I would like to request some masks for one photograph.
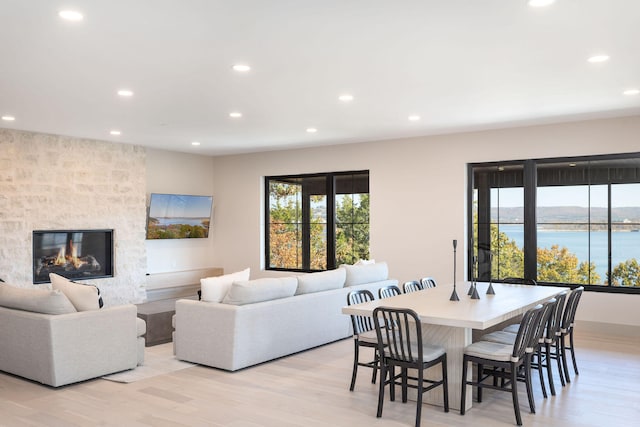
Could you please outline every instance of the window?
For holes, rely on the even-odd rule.
[[[587,289],[634,293],[640,291],[640,152],[632,154],[469,164],[469,220],[473,251],[469,253],[469,275],[481,280],[503,280],[507,278],[520,278],[536,280],[539,284],[558,284],[585,285]]]
[[[332,269],[343,263],[351,264],[359,259],[369,259],[369,171],[359,171],[288,176],[265,177],[266,194],[265,219],[266,217],[265,254],[267,269],[305,271],[316,271]]]

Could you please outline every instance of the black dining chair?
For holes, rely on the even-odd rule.
[[[585,287],[581,286],[580,287],[573,289],[567,298],[567,302],[563,314],[558,341],[565,379],[566,383],[571,382],[569,375],[567,356],[567,351],[568,349],[571,353],[572,362],[575,374],[579,375],[575,354],[574,337],[574,324],[577,307]],[[568,336],[569,344],[567,345],[566,340]]]
[[[404,282],[403,286],[404,294],[419,291],[424,289],[423,285],[418,281],[406,281],[408,282]]]
[[[380,299],[387,298],[394,296],[400,295],[401,291],[399,287],[395,285],[388,285],[378,289],[378,294]]]
[[[518,425],[522,424],[517,392],[518,374],[522,372],[522,379],[525,383],[531,412],[535,413],[531,382],[531,356],[536,339],[536,329],[543,313],[543,306],[539,305],[527,311],[523,316],[513,344],[505,344],[496,342],[481,340],[471,344],[464,349],[462,377],[460,414],[465,415],[466,395],[467,384],[477,388],[477,401],[482,402],[482,388],[511,392],[516,421]],[[477,375],[475,379],[467,380],[468,363],[477,364]],[[499,377],[502,381],[498,382]]]
[[[350,391],[354,390],[359,365],[373,369],[372,378],[372,383],[375,383],[380,361],[377,337],[372,318],[367,316],[350,315],[353,329],[354,351],[354,356],[351,383],[350,384]],[[369,290],[357,290],[349,292],[347,296],[347,305],[353,305],[375,300],[374,296]],[[371,348],[374,352],[374,359],[368,362],[360,362],[360,347]]]
[[[421,423],[422,397],[424,393],[442,385],[444,411],[449,412],[447,368],[447,355],[443,347],[423,342],[422,327],[419,317],[413,310],[392,308],[383,306],[374,309],[373,316],[378,342],[378,350],[382,357],[380,366],[381,376],[379,387],[377,418],[382,416],[385,386],[389,386],[390,400],[395,401],[395,386],[400,384],[402,392],[402,402],[406,404],[408,388],[417,389],[417,401],[415,426],[419,427]],[[441,364],[441,379],[425,379],[425,369]],[[410,376],[408,369],[416,369],[416,376]],[[400,368],[400,373],[396,375],[396,367]]]
[[[434,288],[438,285],[437,284],[436,280],[432,277],[425,277],[421,279],[420,282],[424,289],[433,288]]]

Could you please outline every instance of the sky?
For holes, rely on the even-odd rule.
[[[166,194],[158,194],[154,193],[151,196],[149,216],[154,217],[196,218],[206,218],[211,216],[212,196],[194,196]]]

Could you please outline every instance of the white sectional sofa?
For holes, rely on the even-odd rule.
[[[357,289],[367,289],[377,295],[377,288],[388,285],[397,285],[397,280],[389,280],[387,265],[383,263],[369,265],[343,266],[331,271],[279,278],[261,279],[233,282],[221,302],[199,301],[183,299],[176,302],[174,342],[176,357],[182,360],[231,371],[240,369],[348,337],[352,334],[350,317],[341,313],[341,308],[347,304],[347,293]]]
[[[0,282],[0,370],[51,386],[57,387],[125,370],[132,369],[144,362],[144,335],[146,331],[145,322],[137,317],[137,307],[131,304],[92,310],[78,311],[60,290],[14,288]]]

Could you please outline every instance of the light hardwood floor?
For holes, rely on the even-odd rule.
[[[240,427],[271,426],[412,426],[415,418],[415,402],[385,402],[383,418],[375,419],[377,387],[370,383],[370,370],[363,368],[353,393],[348,391],[352,357],[352,340],[342,341],[234,373],[198,366],[129,384],[117,383],[98,379],[57,389],[53,389],[12,376],[0,373],[0,426],[217,426]],[[526,394],[520,392],[524,426],[637,426],[640,419],[640,344],[638,338],[623,337],[611,338],[601,334],[589,334],[577,332],[577,348],[580,373],[566,388],[559,388],[557,396],[543,399],[539,387],[535,389],[537,414],[530,414],[526,406]],[[422,426],[515,426],[510,394],[486,390],[484,400],[461,417],[457,411],[444,413],[441,408],[425,405],[422,416]]]

